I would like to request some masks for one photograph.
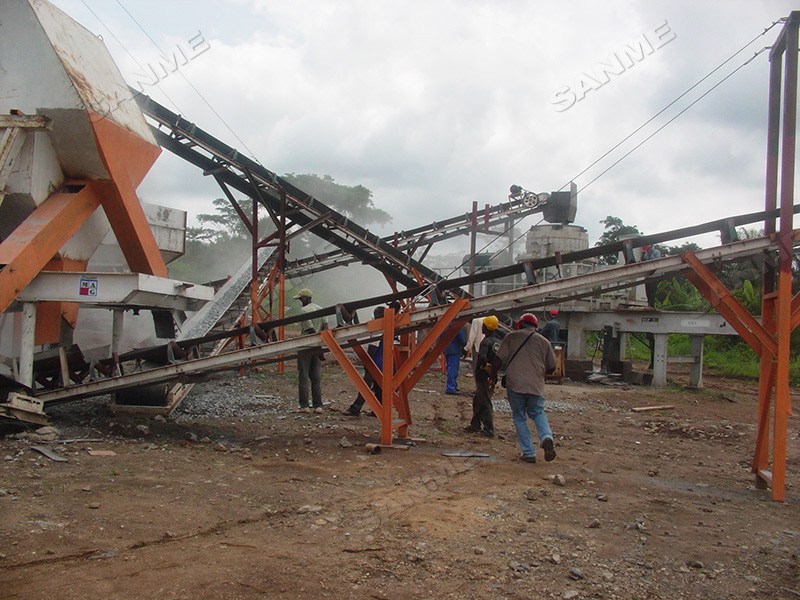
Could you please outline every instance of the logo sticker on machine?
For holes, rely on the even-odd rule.
[[[84,296],[97,296],[98,288],[98,279],[94,278],[80,278],[80,286],[79,295]]]

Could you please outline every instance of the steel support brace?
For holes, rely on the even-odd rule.
[[[681,255],[683,260],[693,269],[685,275],[712,305],[719,311],[737,332],[759,356],[763,356],[765,351],[773,355],[777,354],[777,345],[774,339],[754,317],[749,313],[707,266],[700,262],[692,252],[688,252]]]
[[[21,291],[25,288],[96,209],[100,204],[101,200],[96,188],[96,183],[83,186],[77,193],[57,193],[52,195],[26,218],[0,245],[0,264],[5,265],[0,274],[0,311],[5,311]]]
[[[319,334],[329,350],[353,383],[358,391],[363,397],[378,418],[382,420],[382,409],[379,401],[356,368],[347,356],[342,348],[335,339],[332,330],[324,330]],[[377,371],[377,367],[372,363],[372,365]]]
[[[394,345],[396,327],[407,325],[409,318],[407,314],[395,315],[394,309],[386,309],[383,318],[371,321],[367,324],[371,332],[382,329],[383,351],[383,369],[379,370],[366,351],[359,345],[353,348],[368,372],[375,380],[381,382],[382,397],[380,402],[335,338],[333,330],[325,330],[320,333],[320,337],[378,418],[381,426],[381,444],[392,444],[395,428],[399,437],[408,437],[408,428],[412,421],[408,394],[467,321],[455,319],[461,310],[469,306],[469,300],[458,298],[410,354]],[[395,423],[393,409],[397,410],[399,419]]]
[[[752,470],[756,475],[756,486],[760,488],[771,487],[773,501],[783,501],[785,497],[788,416],[791,412],[789,378],[791,333],[800,319],[797,297],[792,298],[792,271],[794,235],[793,229],[797,114],[798,60],[798,30],[800,26],[800,11],[792,11],[770,53],[770,72],[765,209],[772,212],[779,205],[779,224],[777,231],[774,217],[765,219],[764,228],[766,235],[778,236],[778,265],[777,272],[773,264],[765,264],[763,282],[762,309],[762,324],[775,340],[775,349],[769,358],[762,353],[760,366],[758,432]],[[770,410],[773,388],[775,397],[772,413],[772,472],[768,472],[770,430],[769,426]]]

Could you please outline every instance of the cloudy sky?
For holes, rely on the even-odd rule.
[[[790,0],[728,0],[576,1],[445,0],[413,1],[337,0],[333,2],[251,0],[53,0],[56,5],[104,40],[130,84],[164,52],[181,46],[193,60],[144,92],[276,172],[329,174],[338,182],[372,189],[376,206],[390,212],[394,221],[379,234],[421,225],[469,211],[474,200],[481,206],[505,201],[512,183],[540,193],[557,190],[574,179],[579,189],[577,223],[588,229],[591,244],[602,234],[601,219],[611,214],[649,234],[763,208],[768,58],[763,52],[607,173],[602,172],[777,37],[780,24],[759,35],[792,9]],[[145,200],[187,210],[191,216],[207,211],[221,191],[195,168],[164,152],[139,190]],[[752,43],[711,77],[598,164],[583,173],[588,166],[753,39]],[[599,62],[612,71],[605,78],[597,74]],[[522,224],[526,228],[540,219],[532,215]],[[714,245],[715,236],[706,236],[701,245]],[[625,47],[646,49],[639,57]]]

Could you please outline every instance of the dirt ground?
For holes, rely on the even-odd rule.
[[[800,510],[800,450],[796,418],[790,420],[786,503],[771,502],[768,491],[756,490],[749,469],[755,441],[756,385],[707,376],[703,391],[684,390],[685,375],[670,373],[675,385],[659,389],[567,383],[547,386],[550,419],[557,441],[555,462],[521,463],[511,420],[499,389],[494,440],[462,432],[471,412],[472,379],[461,374],[462,396],[445,396],[442,375],[429,374],[411,395],[414,424],[410,434],[423,439],[408,449],[368,454],[364,444],[378,441],[378,421],[372,417],[348,418],[337,413],[354,397],[352,386],[332,360],[325,363],[323,379],[325,399],[331,402],[323,415],[296,415],[295,369],[278,376],[274,365],[246,375],[218,375],[198,388],[170,419],[123,418],[109,413],[106,398],[57,407],[51,423],[59,430],[58,439],[4,431],[0,449],[0,599],[229,599],[588,598],[755,598],[799,598]],[[68,460],[57,463],[30,448],[42,446]],[[485,452],[486,458],[444,457],[443,452]],[[675,408],[635,413],[631,408],[667,404]]]

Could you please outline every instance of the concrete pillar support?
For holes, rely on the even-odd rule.
[[[703,369],[703,358],[704,336],[690,336],[691,346],[691,354],[694,360],[690,367],[689,385],[696,387],[703,387],[703,381],[702,377]]]
[[[34,345],[36,325],[36,304],[32,302],[25,302],[22,306],[21,339],[19,365],[19,382],[31,389],[33,385],[33,375]]]
[[[567,359],[572,360],[581,360],[586,359],[586,332],[584,328],[584,321],[582,313],[573,313],[569,315],[567,327]]]
[[[112,310],[112,329],[111,352],[114,353],[119,353],[120,349],[124,323],[124,310]]]
[[[667,344],[669,335],[661,333],[654,333],[654,350],[653,373],[653,386],[658,387],[664,387],[666,384],[667,360]]]

